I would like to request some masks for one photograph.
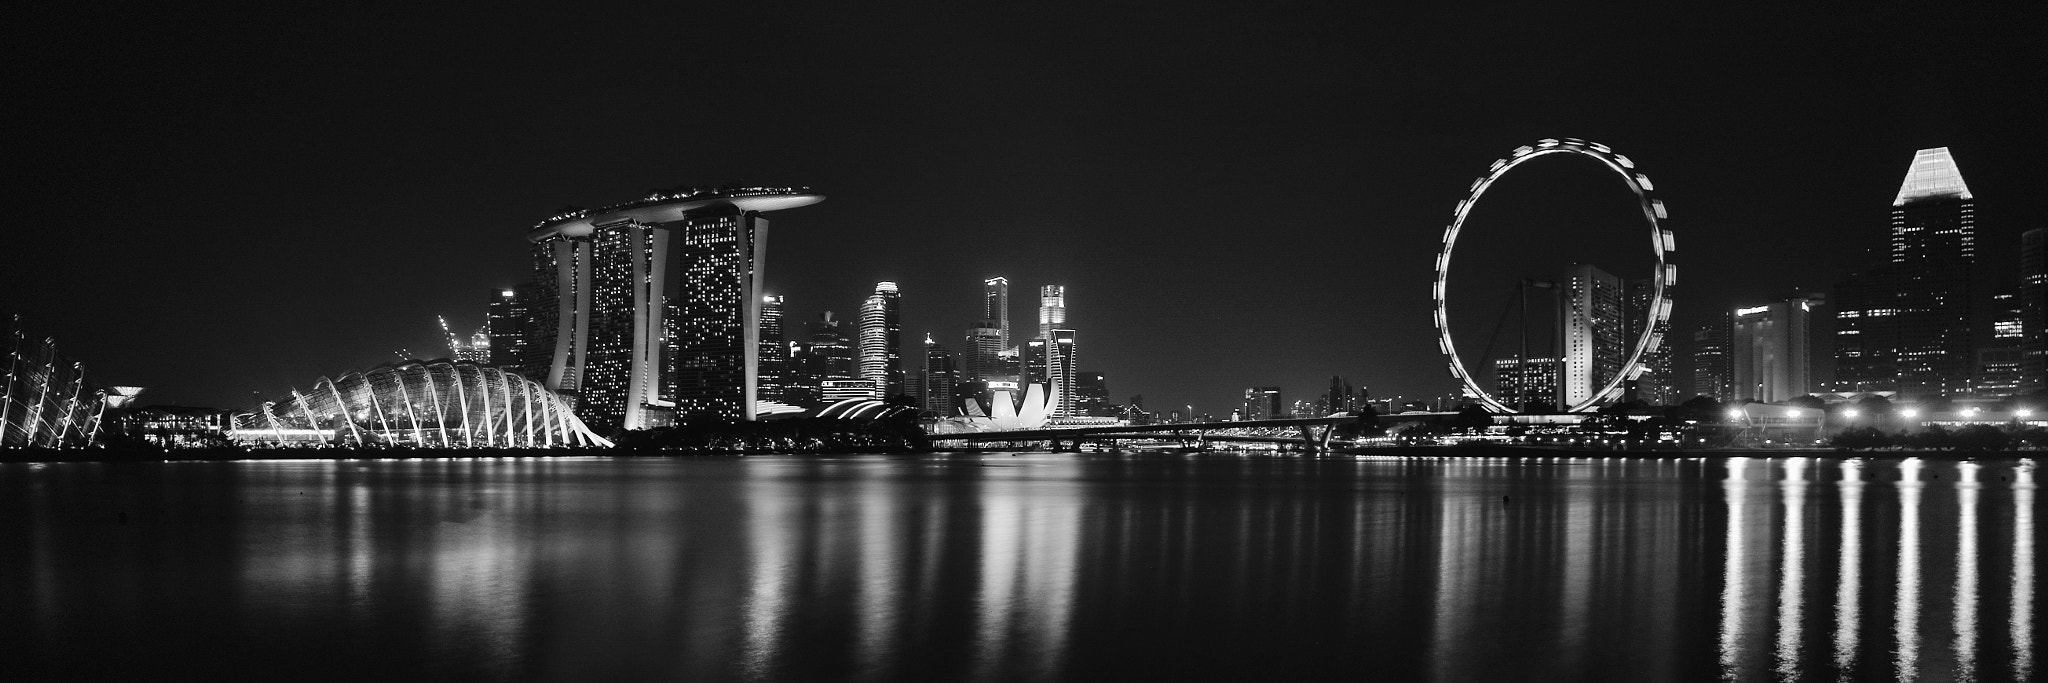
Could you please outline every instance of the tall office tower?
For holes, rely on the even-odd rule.
[[[863,304],[859,320],[857,365],[859,370],[859,378],[870,381],[878,392],[877,399],[905,394],[904,377],[901,360],[901,330],[900,295],[895,282],[883,281],[876,284],[874,292]]]
[[[960,378],[954,354],[936,341],[927,333],[924,344],[925,352],[920,379],[919,407],[923,411],[929,411],[941,417],[950,416],[956,413],[954,397]]]
[[[1331,380],[1330,389],[1325,395],[1323,409],[1326,415],[1355,412],[1361,404],[1361,396],[1354,386],[1341,376],[1333,376]]]
[[[1810,346],[1810,310],[1814,299],[1804,296],[1796,296],[1784,301],[1753,307],[1740,308],[1733,312],[1730,351],[1733,385],[1736,398],[1776,403],[1811,393]]]
[[[1494,394],[1497,400],[1519,411],[1534,411],[1553,409],[1556,405],[1559,363],[1552,357],[1522,359],[1518,358],[1500,358],[1493,361],[1495,380]]]
[[[1972,394],[1983,397],[2006,397],[2018,394],[2023,381],[2024,346],[2023,312],[2020,300],[2020,286],[2009,282],[1995,290],[1990,301],[1989,315],[1991,326],[1990,337],[1975,350]]]
[[[1004,350],[998,354],[997,367],[998,374],[995,380],[1015,384],[1021,384],[1024,373],[1021,362],[1021,351],[1013,348]]]
[[[819,366],[806,333],[800,340],[786,341],[786,363],[781,403],[811,409],[823,407],[821,390],[823,378],[813,372]]]
[[[2023,393],[2038,391],[2048,387],[2048,229],[2034,229],[2024,233],[2021,240],[2019,296],[2022,336],[2020,343],[2022,358],[2022,371],[2019,391]]]
[[[1111,405],[1105,374],[1097,371],[1079,371],[1076,386],[1076,407],[1077,415],[1093,417],[1115,417],[1118,412],[1115,406]]]
[[[1017,373],[1019,385],[1039,384],[1045,385],[1049,391],[1053,385],[1050,380],[1051,372],[1048,365],[1049,355],[1046,340],[1042,338],[1035,338],[1025,342],[1020,348],[1018,355],[1019,372]]]
[[[784,297],[780,295],[763,295],[759,324],[759,349],[758,390],[757,395],[760,400],[788,403],[785,388],[789,381],[789,354],[785,339],[783,325]]]
[[[752,420],[758,388],[760,320],[768,222],[762,212],[810,205],[824,199],[801,188],[727,188],[681,188],[598,210],[572,209],[545,220],[526,234],[533,247],[535,297],[527,338],[549,357],[544,383],[547,388],[574,397],[578,415],[595,429],[640,429],[666,423],[679,413]]]
[[[1066,310],[1063,285],[1043,285],[1041,289],[1039,315],[1039,337],[1049,340],[1053,340],[1053,330],[1066,327]]]
[[[1678,394],[1670,347],[1669,321],[1666,317],[1654,323],[1654,334],[1658,343],[1655,349],[1645,353],[1641,359],[1642,374],[1624,383],[1625,396],[1653,405],[1671,405],[1682,401]],[[1642,278],[1626,281],[1626,309],[1623,315],[1626,325],[1621,351],[1625,358],[1641,335],[1646,323],[1655,318],[1654,278]]]
[[[1906,400],[1968,392],[1974,350],[1972,309],[1979,304],[1972,286],[1975,257],[1974,199],[1947,147],[1919,150],[1893,204],[1891,215],[1891,289],[1896,295],[1896,313],[1889,322],[1896,327],[1898,392]]]
[[[966,338],[966,380],[972,382],[983,382],[1003,380],[1001,356],[1003,350],[1001,331],[994,321],[978,321],[968,330]]]
[[[1895,323],[1899,294],[1892,287],[1895,272],[1890,265],[1880,265],[1852,274],[1834,285],[1833,307],[1835,350],[1835,378],[1829,388],[1835,391],[1856,392],[1896,391],[1899,387],[1899,373],[1896,355],[1898,348],[1898,327]]]
[[[489,305],[487,324],[490,354],[487,362],[494,367],[515,372],[522,369],[527,351],[527,340],[524,327],[528,318],[528,296],[525,290],[530,289],[530,285],[522,284],[509,289],[499,289]]]
[[[1246,390],[1241,415],[1243,420],[1253,420],[1276,419],[1285,417],[1280,387],[1253,387]]]
[[[835,319],[832,312],[828,311],[821,315],[820,320],[811,324],[809,350],[810,360],[814,364],[810,372],[822,381],[847,381],[859,379],[852,342],[846,333],[844,321]]]
[[[1693,332],[1692,367],[1693,394],[1721,401],[1731,401],[1734,397],[1731,387],[1733,382],[1729,355],[1730,317],[1720,315],[1715,322],[1703,326]]]
[[[1594,393],[1618,373],[1626,359],[1630,346],[1625,340],[1626,326],[1622,318],[1624,310],[1622,283],[1619,278],[1591,265],[1577,264],[1568,269],[1563,283],[1564,309],[1563,332],[1565,349],[1560,390],[1560,408],[1595,397]]]
[[[1046,344],[1047,368],[1047,383],[1058,390],[1056,410],[1051,411],[1054,417],[1070,417],[1079,415],[1077,407],[1078,403],[1077,382],[1079,374],[1075,350],[1075,331],[1070,329],[1054,329]]]
[[[1011,334],[1009,295],[1009,281],[1001,276],[984,280],[984,320],[991,321],[999,329],[1001,349],[1014,349]]]

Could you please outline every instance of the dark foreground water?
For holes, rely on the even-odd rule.
[[[0,678],[507,679],[1208,679],[1373,677],[1391,680],[2028,679],[2036,668],[2035,463],[1805,459],[1305,459],[1007,454],[998,455],[0,465]]]

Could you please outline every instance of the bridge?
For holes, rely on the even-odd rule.
[[[1358,422],[1359,415],[1334,415],[1327,417],[1140,425],[1112,425],[940,434],[931,435],[930,440],[936,442],[980,443],[997,442],[1050,442],[1052,450],[1062,450],[1063,442],[1071,449],[1078,449],[1083,441],[1104,441],[1178,439],[1187,442],[1221,441],[1300,444],[1306,452],[1326,452],[1336,425]],[[1265,429],[1280,433],[1291,427],[1296,435],[1223,434],[1214,432]]]

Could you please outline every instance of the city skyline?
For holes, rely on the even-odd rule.
[[[30,59],[27,102],[106,102],[110,106],[13,111],[22,124],[46,133],[24,143],[21,221],[32,225],[78,225],[66,210],[94,206],[97,228],[21,231],[0,275],[1,304],[56,340],[100,378],[150,387],[150,401],[234,407],[250,393],[444,344],[429,320],[445,314],[455,330],[483,323],[485,291],[523,283],[520,230],[568,202],[601,205],[631,199],[635,189],[729,180],[814,186],[833,197],[779,237],[765,290],[788,297],[795,321],[832,309],[852,318],[850,298],[888,279],[915,294],[904,306],[903,334],[931,333],[952,348],[979,302],[973,283],[1006,274],[1024,287],[1058,281],[1087,313],[1086,370],[1103,371],[1118,395],[1221,414],[1251,385],[1311,396],[1335,373],[1380,397],[1455,391],[1429,336],[1428,261],[1445,212],[1474,174],[1511,146],[1550,135],[1600,140],[1654,168],[1685,243],[1674,330],[1688,330],[1741,304],[1823,288],[1883,252],[1885,200],[1915,150],[1948,146],[1983,201],[1979,223],[1987,270],[2008,272],[2020,231],[2047,225],[2048,208],[2025,203],[2041,132],[2026,124],[2012,55],[2039,49],[1990,28],[1990,19],[1915,10],[1870,12],[1841,25],[1830,15],[1780,17],[1767,27],[1716,19],[1651,36],[1630,29],[1663,24],[1648,11],[1583,18],[1588,35],[1638,36],[1636,60],[1610,60],[1603,48],[1501,40],[1546,17],[1512,12],[1475,24],[1439,10],[1368,20],[1328,9],[1322,23],[1191,12],[1157,20],[1155,32],[1118,32],[1154,17],[1101,9],[1098,21],[1067,23],[998,11],[971,42],[943,17],[823,13],[762,39],[791,50],[738,50],[721,36],[684,50],[684,60],[748,53],[752,62],[716,62],[739,73],[821,73],[805,88],[734,79],[726,87],[758,105],[740,113],[690,111],[681,121],[569,108],[557,94],[647,82],[672,60],[584,55],[561,67],[495,60],[534,36],[595,31],[601,22],[554,25],[530,18],[452,37],[454,46],[401,29],[330,16],[248,18],[272,30],[225,33],[212,16],[103,29],[132,38],[76,64]],[[1560,208],[1529,214],[1532,232],[1571,234],[1583,218],[1566,204],[1604,202],[1611,187],[1568,162],[1535,164],[1508,177],[1502,190],[1560,197]],[[861,27],[952,49],[957,64],[898,46],[833,65]],[[296,42],[318,29],[339,39],[398,31],[378,49]],[[990,72],[995,83],[1033,83],[1037,97],[959,82],[960,73]],[[1284,212],[1204,202],[1211,197],[1287,197]],[[880,101],[872,114],[828,106],[854,96]],[[218,64],[193,81],[158,64]],[[1582,83],[1570,96],[1547,97],[1550,80]],[[1162,330],[1189,330],[1186,344],[1156,344]],[[1762,50],[1721,53],[1732,35]],[[457,17],[422,17],[417,30],[452,24]],[[1400,37],[1406,31],[1443,39],[1428,47]],[[1020,234],[1017,248],[974,247]],[[1863,64],[1837,64],[1831,54],[1864,54]]]

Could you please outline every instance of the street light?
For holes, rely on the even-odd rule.
[[[1842,414],[1844,417],[1852,419],[1858,417],[1859,411],[1853,408],[1843,409]]]

